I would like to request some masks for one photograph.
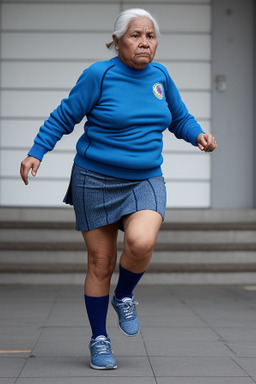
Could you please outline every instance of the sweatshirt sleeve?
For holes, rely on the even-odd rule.
[[[73,130],[75,125],[79,123],[90,111],[97,101],[100,94],[100,80],[99,71],[94,70],[93,67],[90,67],[84,71],[71,91],[68,97],[63,99],[58,107],[51,113],[49,117],[40,128],[33,145],[28,154],[40,160],[41,161],[45,153],[52,150],[64,134],[70,134]]]
[[[167,86],[166,97],[168,105],[172,115],[172,124],[168,127],[169,131],[173,133],[178,139],[182,139],[190,143],[195,146],[197,146],[196,139],[199,134],[204,132],[203,131],[200,125],[196,120],[193,115],[190,114],[179,93],[176,86],[167,71]]]

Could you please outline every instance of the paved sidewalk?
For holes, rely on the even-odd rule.
[[[0,384],[151,384],[245,384],[256,383],[256,290],[247,290],[242,287],[218,286],[141,286],[136,287],[135,298],[141,303],[137,307],[141,322],[141,334],[133,338],[126,337],[118,330],[116,314],[113,309],[109,307],[108,328],[118,366],[116,371],[96,371],[89,368],[89,354],[88,345],[90,333],[84,307],[82,288],[75,286],[0,286]]]

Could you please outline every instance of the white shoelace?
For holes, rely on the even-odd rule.
[[[121,308],[124,316],[126,319],[130,319],[135,317],[135,306],[138,305],[138,302],[131,299],[130,300],[124,301],[120,303],[117,304],[117,306]]]
[[[92,344],[91,346],[94,347],[98,348],[97,349],[98,354],[102,354],[111,353],[111,349],[110,342],[107,340],[95,340]]]

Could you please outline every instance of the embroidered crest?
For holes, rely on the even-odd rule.
[[[153,86],[153,92],[156,97],[161,100],[162,99],[163,99],[164,92],[163,87],[161,83],[155,83]]]

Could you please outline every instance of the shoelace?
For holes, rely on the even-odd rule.
[[[117,305],[122,311],[122,313],[125,318],[126,319],[130,319],[135,318],[136,315],[135,310],[135,306],[139,304],[138,303],[137,301],[129,300],[130,301],[121,302],[123,303],[118,303]]]
[[[98,355],[99,354],[107,354],[111,353],[111,351],[110,342],[108,341],[101,340],[97,340],[92,343],[91,347],[96,347]]]

